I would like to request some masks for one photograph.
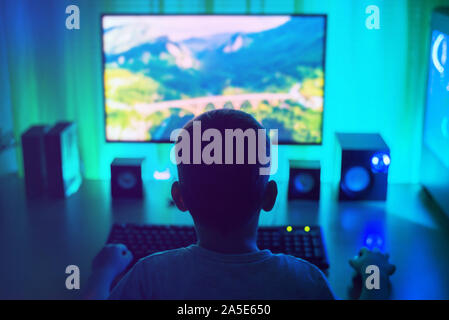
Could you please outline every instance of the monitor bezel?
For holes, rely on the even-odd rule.
[[[173,144],[175,141],[167,140],[109,140],[107,136],[107,128],[106,124],[107,114],[106,114],[104,73],[105,65],[104,45],[103,28],[103,18],[106,16],[284,16],[307,17],[320,17],[324,19],[323,57],[322,55],[324,80],[323,87],[323,110],[321,115],[322,119],[320,128],[321,142],[305,142],[283,141],[278,141],[277,145],[306,146],[322,146],[324,138],[323,133],[324,114],[325,110],[326,72],[326,61],[327,39],[327,14],[281,14],[259,13],[255,14],[241,13],[220,13],[216,14],[206,13],[181,13],[177,14],[139,13],[101,13],[100,18],[101,55],[102,81],[101,80],[103,101],[102,103],[103,111],[104,141],[107,143],[142,143]]]

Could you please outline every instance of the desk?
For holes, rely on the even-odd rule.
[[[129,222],[152,223],[192,224],[191,216],[169,205],[171,181],[145,181],[145,199],[111,202],[109,181],[85,180],[79,191],[66,200],[42,198],[30,201],[25,196],[23,179],[10,175],[0,178],[0,249],[2,256],[0,267],[0,299],[80,299],[80,291],[65,289],[65,266],[72,264],[79,266],[81,274],[81,289],[87,283],[92,259],[105,243],[112,224]],[[397,273],[391,277],[394,299],[449,299],[449,224],[418,185],[389,185],[388,202],[353,202],[339,203],[336,199],[335,185],[322,184],[320,203],[294,201],[286,202],[287,182],[279,182],[279,197],[273,212],[261,212],[260,225],[320,224],[323,229],[330,265],[328,279],[335,293],[341,298],[347,298],[352,274],[348,259],[355,255],[370,236],[391,254],[391,260],[397,267]]]

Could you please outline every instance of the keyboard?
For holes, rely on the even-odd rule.
[[[123,224],[114,224],[108,238],[107,243],[121,243],[126,245],[133,254],[134,258],[132,265],[142,258],[153,253],[187,246],[196,243],[196,233],[193,226],[157,225]],[[308,261],[315,265],[324,272],[329,268],[326,251],[320,226],[289,226],[285,227],[258,227],[258,238],[257,242],[259,249],[268,249],[274,253],[285,253]]]

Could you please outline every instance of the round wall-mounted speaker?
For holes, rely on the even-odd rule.
[[[371,185],[372,180],[370,172],[364,167],[360,166],[354,166],[345,171],[341,180],[341,188],[350,196],[355,196],[360,194],[368,190]]]
[[[129,171],[124,171],[117,174],[117,182],[120,187],[124,189],[131,189],[136,186],[137,181],[137,177],[134,175],[136,174]]]
[[[315,182],[315,178],[309,173],[303,172],[299,172],[294,178],[294,186],[296,191],[300,193],[307,193],[311,191],[314,187],[316,183]]]

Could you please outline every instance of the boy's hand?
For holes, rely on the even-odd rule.
[[[118,275],[123,272],[133,259],[132,255],[125,245],[121,244],[107,244],[95,257],[92,264],[92,273],[89,279],[88,285],[84,295],[84,299],[107,299],[110,293],[111,284]]]
[[[117,277],[121,273],[122,273],[131,262],[133,258],[132,254],[127,248],[124,244],[107,244],[97,255],[94,259],[92,264],[93,274],[98,274],[100,273],[107,276],[111,281]]]

